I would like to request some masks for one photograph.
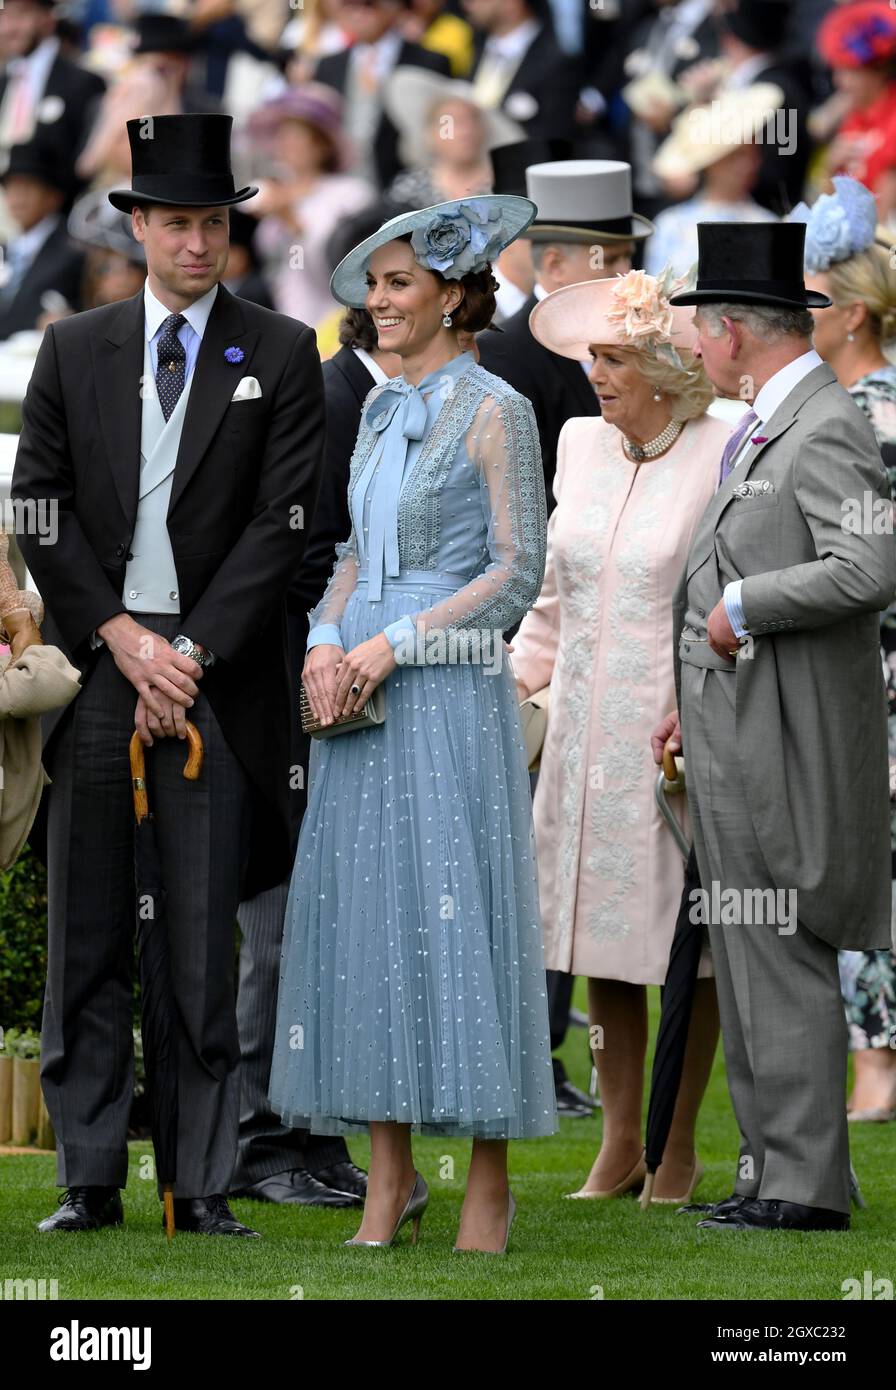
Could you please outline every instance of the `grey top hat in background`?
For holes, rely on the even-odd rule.
[[[656,228],[646,219],[632,211],[631,166],[621,161],[580,159],[530,165],[526,171],[527,194],[538,206],[538,214],[526,234],[527,239],[538,242],[571,242],[580,243],[646,239]]]

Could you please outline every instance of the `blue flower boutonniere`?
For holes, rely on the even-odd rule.
[[[243,361],[245,355],[242,349],[236,346],[230,346],[225,349],[224,355],[226,360],[232,364],[237,364]]]

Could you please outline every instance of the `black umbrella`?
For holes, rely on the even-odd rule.
[[[692,921],[693,891],[701,887],[694,849],[690,847],[666,798],[684,789],[684,771],[667,748],[664,752],[663,767],[657,778],[657,800],[686,862],[683,888],[662,996],[661,1017],[653,1063],[645,1142],[646,1177],[640,1201],[644,1211],[650,1206],[656,1172],[661,1163],[672,1120],[681,1080],[702,944],[702,926]]]
[[[137,938],[141,996],[141,1028],[147,1089],[150,1101],[151,1127],[158,1181],[162,1185],[166,1235],[170,1241],[174,1233],[173,1189],[177,1170],[178,1101],[177,1042],[174,1013],[175,1007],[166,916],[166,895],[152,814],[149,810],[146,782],[144,746],[136,730],[129,746],[135,814],[135,875],[137,898]],[[187,720],[187,736],[190,749],[183,776],[192,781],[199,777],[204,749],[199,731]]]

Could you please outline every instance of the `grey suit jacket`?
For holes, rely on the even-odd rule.
[[[676,680],[679,685],[678,644],[685,613],[688,580],[707,560],[717,566],[720,596],[726,582],[743,578],[741,600],[752,643],[751,658],[736,661],[736,744],[752,819],[773,881],[798,888],[798,917],[807,928],[837,948],[870,949],[891,944],[891,911],[888,764],[885,694],[879,648],[879,612],[892,601],[896,587],[896,548],[893,535],[844,526],[845,501],[852,498],[869,516],[889,494],[876,440],[869,423],[825,363],[804,377],[761,430],[764,443],[754,444],[711,501],[700,523],[674,601]],[[748,478],[769,481],[774,489],[744,500],[734,490]]]

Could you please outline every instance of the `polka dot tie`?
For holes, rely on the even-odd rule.
[[[182,314],[171,314],[164,322],[158,345],[156,381],[158,397],[167,423],[179,399],[184,387],[186,355],[185,350],[177,336],[179,328],[187,322]]]

